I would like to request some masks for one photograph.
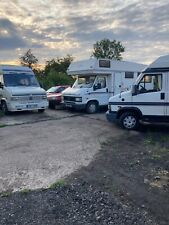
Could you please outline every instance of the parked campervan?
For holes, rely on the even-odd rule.
[[[106,114],[108,121],[113,122],[118,121],[121,127],[129,130],[138,128],[140,121],[155,122],[169,122],[169,55],[160,57],[151,64],[142,72],[133,85],[131,90],[117,95],[110,98],[109,101],[108,111]]]
[[[71,88],[66,89],[63,93],[63,103],[67,108],[84,109],[89,113],[93,113],[97,112],[99,106],[104,106],[108,105],[108,100],[111,96],[130,89],[131,85],[140,73],[145,67],[145,65],[131,62],[103,59],[90,58],[89,60],[85,60],[71,63],[67,71],[68,75],[75,76],[76,80],[74,84]]]
[[[30,68],[26,67],[18,66],[13,66],[7,65],[9,66],[0,66],[0,104],[2,111],[6,114],[10,111],[18,111],[37,110],[40,112],[44,112],[44,110],[48,107],[48,103],[45,90],[41,88],[33,72]]]

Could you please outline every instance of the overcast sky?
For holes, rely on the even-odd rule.
[[[53,58],[64,56],[70,54],[74,56],[76,60],[87,58],[91,56],[93,45],[96,41],[106,38],[118,40],[122,42],[126,49],[122,57],[126,60],[145,63],[150,63],[156,58],[161,55],[169,54],[169,0],[163,0],[158,1],[154,0],[10,0],[6,1],[0,0],[0,62],[14,62],[30,48],[38,59],[42,63]]]

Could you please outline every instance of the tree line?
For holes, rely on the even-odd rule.
[[[73,84],[74,81],[72,77],[67,75],[66,71],[73,60],[73,56],[69,55],[69,54],[64,57],[58,57],[55,59],[50,60],[46,62],[44,69],[38,68],[38,60],[34,54],[33,54],[31,49],[29,49],[24,55],[20,57],[20,61],[21,65],[31,67],[40,83],[46,90],[51,87],[53,86],[60,85],[69,85]],[[97,41],[93,46],[93,51],[91,56],[94,57],[98,59],[100,58],[105,59],[105,58],[109,59],[122,60],[122,54],[125,50],[125,49],[121,42],[119,41],[114,40],[112,41],[108,39],[104,39],[100,41]]]

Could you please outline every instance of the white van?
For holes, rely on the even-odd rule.
[[[138,128],[139,121],[156,122],[169,122],[169,55],[160,57],[156,60],[148,67],[142,72],[135,82],[130,91],[124,92],[115,96],[111,97],[109,100],[109,109],[106,114],[108,121],[113,122],[118,121],[121,127],[129,130]]]
[[[75,76],[76,80],[73,86],[63,91],[63,103],[67,108],[84,109],[89,113],[93,113],[97,112],[99,106],[104,106],[108,105],[108,100],[111,96],[130,89],[132,84],[137,77],[140,72],[145,68],[145,65],[131,62],[123,61],[112,60],[91,58],[89,60],[85,60],[71,63],[67,71],[68,75]]]
[[[44,112],[44,110],[48,107],[48,103],[45,90],[41,88],[33,72],[30,68],[26,67],[18,66],[13,66],[7,65],[9,66],[0,66],[0,104],[2,111],[6,114],[11,111],[18,111],[37,110],[40,112]]]

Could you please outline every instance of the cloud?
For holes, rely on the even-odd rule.
[[[7,19],[1,18],[0,21],[0,25],[1,29],[0,34],[0,48],[3,49],[15,49],[19,47],[25,47],[27,44],[25,40],[21,37],[19,36],[19,32],[13,23],[11,22]]]
[[[43,0],[45,1],[37,0],[36,1],[30,0],[23,1],[21,0],[10,0],[10,5],[7,1],[0,2],[0,13],[2,17],[0,20],[0,46],[4,53],[9,54],[9,49],[21,48],[23,51],[27,48],[33,48],[41,59],[40,61],[44,61],[47,57],[62,56],[68,53],[73,54],[80,59],[90,57],[93,46],[95,42],[104,38],[115,39],[123,42],[126,48],[126,53],[123,54],[124,58],[130,60],[136,59],[141,62],[147,62],[154,58],[157,54],[161,55],[169,52],[169,13],[169,5],[168,0],[155,1],[153,0],[117,0],[107,0],[103,1],[99,0]]]

